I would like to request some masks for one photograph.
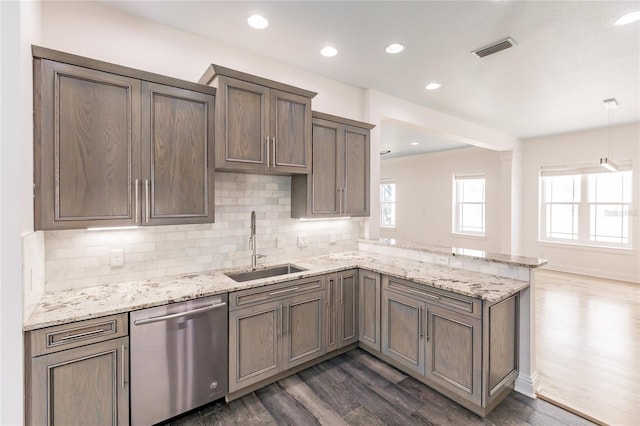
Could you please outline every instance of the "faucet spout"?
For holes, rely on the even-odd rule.
[[[256,232],[256,216],[255,211],[251,211],[251,219],[250,230],[251,230],[249,242],[250,242],[250,247],[252,250],[251,262],[251,266],[253,270],[257,269],[257,261],[258,255],[257,255]]]

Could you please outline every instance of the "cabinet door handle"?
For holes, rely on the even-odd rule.
[[[343,202],[342,204],[344,207],[343,213],[346,213],[347,203],[347,190],[346,185],[342,190],[342,194]]]
[[[265,139],[266,151],[266,162],[267,168],[270,168],[271,167],[270,148],[270,143],[269,138],[267,135]]]
[[[277,148],[276,136],[275,138],[275,135],[272,139],[273,149],[273,153],[272,158],[273,164],[272,162],[274,169],[276,166]]]
[[[429,339],[429,312],[427,308],[426,310],[425,320],[426,334],[426,340],[428,343]]]
[[[150,182],[149,180],[145,180],[145,196],[146,200],[145,207],[145,222],[149,222],[150,218]]]
[[[126,366],[125,359],[125,346],[124,343],[121,347],[121,381],[122,389],[124,390],[126,386],[125,377],[125,364]]]
[[[418,322],[419,338],[422,339],[423,337],[423,328],[422,321],[423,323],[422,317],[423,307],[421,306],[419,306],[418,311]]]
[[[140,219],[139,214],[139,179],[135,179],[134,184],[134,197],[135,214],[134,223],[138,224]]]

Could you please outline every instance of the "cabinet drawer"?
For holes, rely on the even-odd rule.
[[[324,276],[316,276],[318,277],[307,278],[251,289],[234,292],[229,294],[229,308],[231,311],[241,307],[250,306],[256,304],[274,300],[279,300],[283,298],[306,293],[311,291],[324,290],[325,286]]]
[[[128,335],[128,327],[127,314],[119,314],[110,316],[98,318],[31,331],[29,335],[32,351],[32,356],[37,356],[86,345]]]
[[[383,288],[413,297],[435,305],[439,305],[455,311],[467,314],[477,318],[482,318],[482,300],[476,299],[444,290],[436,289],[423,284],[419,284],[392,277],[385,277],[383,279]]]

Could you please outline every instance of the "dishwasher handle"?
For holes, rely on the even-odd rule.
[[[136,320],[132,323],[135,325],[142,325],[154,323],[182,317],[194,314],[205,312],[226,306],[226,302],[217,303],[209,305],[191,310],[183,312],[148,318]]]

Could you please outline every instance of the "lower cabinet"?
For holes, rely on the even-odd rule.
[[[30,360],[26,376],[26,424],[31,425],[129,425],[128,339],[126,314],[117,316],[109,317],[42,329],[27,333],[27,356]]]
[[[340,348],[358,341],[358,323],[359,319],[358,312],[358,270],[354,269],[333,274],[326,276],[327,286],[327,318],[328,318],[326,343],[327,347],[327,352]]]
[[[513,296],[503,301],[493,304],[476,299],[390,277],[382,276],[381,329],[381,353],[408,372],[413,372],[428,384],[432,385],[476,412],[483,415],[505,396],[517,375],[517,342],[518,324],[517,320],[518,296]]]
[[[259,382],[288,369],[323,355],[326,351],[324,334],[326,327],[326,300],[325,277],[320,277],[297,280],[281,284],[234,292],[229,295],[230,310],[229,315],[229,392],[232,393]]]
[[[380,340],[380,326],[381,322],[380,309],[381,283],[380,274],[360,269],[359,274],[359,340],[360,344],[375,350],[380,351],[381,347]]]

